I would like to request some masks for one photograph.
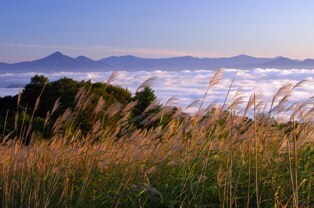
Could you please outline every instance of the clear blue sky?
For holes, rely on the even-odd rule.
[[[302,59],[309,57],[314,58],[314,0],[153,0],[0,0],[0,62],[14,62],[39,58],[57,50],[72,56],[83,55],[96,59],[112,55],[122,55],[129,54],[146,57],[164,57],[188,55],[202,57],[231,56],[244,53],[252,56],[263,57],[284,56]]]

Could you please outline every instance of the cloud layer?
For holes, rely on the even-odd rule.
[[[314,95],[314,70],[290,70],[268,69],[236,70],[237,69],[225,69],[223,72],[223,78],[218,85],[214,86],[209,92],[206,98],[205,106],[212,102],[223,103],[231,82],[232,78],[237,71],[234,84],[231,89],[227,102],[231,102],[231,100],[237,90],[249,100],[250,95],[255,92],[263,96],[264,101],[270,101],[275,92],[284,84],[289,82],[295,84],[302,80],[308,80],[303,86],[296,88],[289,100],[289,101],[294,102],[305,100]],[[130,72],[120,71],[113,83],[127,88],[134,93],[139,85],[151,77],[156,77],[155,81],[152,86],[161,102],[165,102],[171,97],[175,97],[179,98],[177,104],[183,107],[187,106],[194,101],[202,99],[207,88],[209,82],[215,72],[213,71],[203,70],[193,71],[186,70],[178,72],[158,71],[149,72],[145,71]],[[0,96],[16,94],[18,90],[18,86],[26,84],[35,73],[27,73],[13,74],[8,73],[4,74],[0,74]],[[86,73],[64,72],[59,73],[43,74],[51,80],[55,80],[65,76],[77,80],[89,80],[103,82],[107,80],[112,72],[90,72]],[[13,88],[5,88],[10,86]]]

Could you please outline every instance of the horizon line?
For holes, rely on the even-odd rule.
[[[190,55],[175,56],[169,57],[158,57],[160,58],[152,57],[144,57],[136,55],[131,54],[121,55],[114,55],[103,57],[105,58],[97,59],[89,58],[89,57],[82,54],[77,56],[74,56],[68,55],[63,52],[60,51],[62,50],[56,50],[56,51],[49,54],[40,58],[34,59],[32,60],[20,61],[12,63],[9,63],[0,61],[0,63],[9,64],[16,64],[26,62],[30,62],[42,59],[58,53],[64,56],[66,56],[75,59],[79,57],[85,57],[94,61],[100,61],[100,60],[112,57],[124,57],[129,56],[144,59],[152,59],[157,60],[162,59],[181,58],[188,57],[200,59],[214,59],[227,58],[231,58],[243,56],[255,58],[264,58],[273,59],[280,58],[284,58],[296,61],[303,61],[308,60],[313,58],[297,59],[295,59],[283,56],[267,57],[259,57],[253,56],[246,54],[243,53],[238,55],[230,56],[207,57],[202,57]]]
[[[192,57],[201,59],[204,58],[229,58],[244,55],[256,58],[274,58],[281,57],[288,58],[292,60],[297,60],[302,61],[313,58],[302,57],[298,57],[290,58],[290,56],[280,55],[271,56],[259,55],[248,55],[244,52],[236,52],[232,54],[238,54],[238,55],[215,53],[216,52],[196,51],[180,50],[166,49],[162,49],[154,48],[156,49],[142,48],[129,48],[108,46],[98,45],[83,45],[79,46],[59,45],[52,45],[30,44],[10,43],[0,42],[0,46],[7,47],[20,48],[24,48],[45,49],[47,54],[52,54],[59,50],[64,52],[61,53],[65,55],[64,51],[71,54],[66,56],[73,57],[77,57],[83,54],[90,54],[87,56],[83,55],[84,56],[89,58],[96,61],[106,58],[114,56],[120,57],[123,56],[133,56],[141,58],[152,59],[160,59],[180,57]],[[14,58],[10,57],[1,57],[5,59],[0,61],[0,62],[10,64],[18,63],[37,60],[49,56],[39,55],[35,57],[34,55],[26,57],[18,57]],[[103,51],[107,56],[102,57],[100,56]],[[93,51],[93,56],[89,53]]]

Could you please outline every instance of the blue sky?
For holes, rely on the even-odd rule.
[[[189,55],[200,57],[211,57],[232,56],[244,53],[252,56],[263,57],[284,56],[302,59],[310,57],[314,59],[314,1],[309,0],[180,0],[58,0],[0,0],[0,62],[14,62],[39,58],[57,50],[72,56],[85,55],[92,58],[97,59],[112,55],[121,55],[130,54],[145,57],[165,57]]]

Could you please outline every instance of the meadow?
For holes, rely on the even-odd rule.
[[[292,92],[303,85],[304,80],[294,84],[288,83],[276,90],[268,106],[255,92],[246,100],[240,91],[230,96],[234,83],[233,79],[221,104],[212,103],[208,105],[204,101],[212,92],[212,88],[220,82],[221,70],[210,79],[201,102],[195,102],[184,108],[172,106],[172,98],[162,105],[157,102],[151,102],[141,114],[141,120],[137,124],[130,122],[133,110],[137,106],[137,101],[132,101],[124,105],[113,103],[108,108],[104,108],[106,100],[100,97],[97,103],[91,102],[91,89],[81,88],[73,101],[73,106],[68,108],[54,120],[52,116],[62,104],[56,101],[45,120],[42,132],[33,130],[34,115],[41,104],[41,98],[45,92],[44,87],[37,98],[28,123],[24,123],[22,115],[17,113],[13,121],[4,118],[4,129],[1,133],[0,182],[1,207],[314,207],[314,154],[313,97],[301,102],[289,102]],[[80,115],[89,108],[92,124],[84,133],[79,127]],[[15,122],[14,131],[4,131],[9,122]],[[147,80],[139,87],[139,91],[148,86],[151,80]],[[186,113],[190,107],[198,109],[194,114]],[[31,138],[28,145],[22,144],[25,139]],[[48,139],[42,135],[50,135]]]

